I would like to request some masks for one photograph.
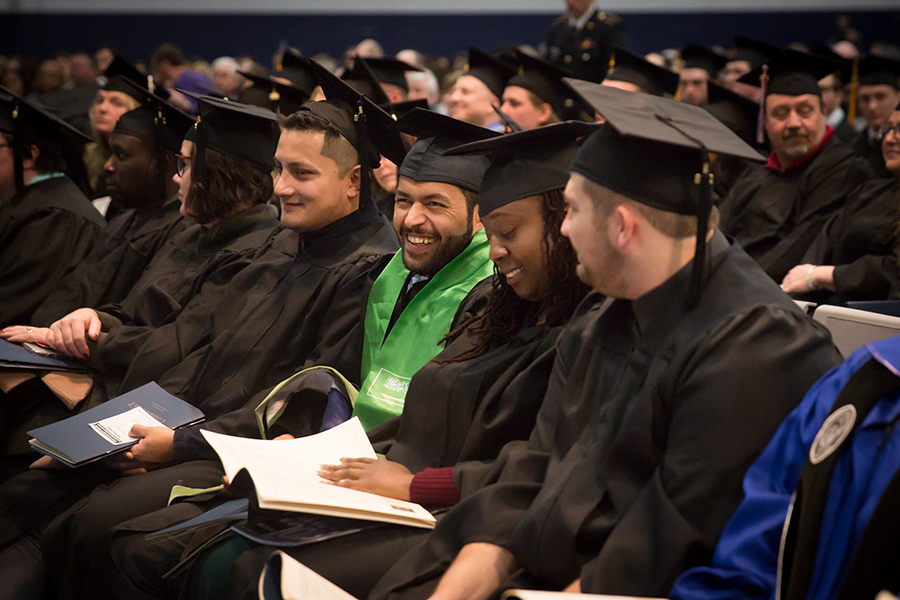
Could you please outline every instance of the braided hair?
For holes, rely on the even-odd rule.
[[[542,214],[544,222],[542,244],[552,291],[539,301],[530,301],[519,297],[495,265],[492,280],[492,289],[484,311],[461,325],[446,336],[444,340],[452,340],[471,327],[477,336],[477,343],[471,348],[446,362],[459,362],[480,356],[494,349],[513,341],[522,329],[535,325],[542,316],[544,333],[567,322],[589,289],[576,275],[576,254],[569,240],[559,232],[566,213],[562,190],[557,189],[542,194]]]

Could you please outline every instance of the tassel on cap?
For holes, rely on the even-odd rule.
[[[768,65],[764,64],[762,67],[762,73],[760,76],[760,94],[758,120],[757,127],[756,140],[758,144],[764,144],[765,142],[764,120],[765,102],[766,92],[768,81]]]

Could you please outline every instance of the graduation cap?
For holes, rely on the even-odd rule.
[[[123,78],[123,86],[130,88],[130,95],[142,103],[139,107],[123,114],[118,120],[112,133],[126,135],[143,140],[154,148],[157,164],[157,182],[159,198],[165,198],[169,178],[165,168],[167,152],[175,154],[180,150],[182,140],[195,122],[193,117],[137,83]]]
[[[728,57],[723,56],[705,47],[694,44],[690,44],[681,49],[682,69],[692,68],[697,69],[701,69],[709,73],[711,79],[715,79],[720,71],[729,61]]]
[[[762,87],[763,97],[770,94],[779,94],[793,96],[809,94],[821,96],[821,91],[818,85],[819,80],[841,68],[840,63],[821,56],[788,48],[782,51],[739,79],[740,82]]]
[[[716,118],[748,144],[752,146],[756,145],[756,132],[759,107],[758,103],[713,82],[708,83],[708,102],[704,109]]]
[[[841,83],[849,83],[852,78],[852,74],[854,66],[854,62],[859,62],[849,60],[838,54],[827,44],[817,44],[811,51],[813,54],[827,58],[842,66],[833,74],[839,78]]]
[[[577,148],[576,140],[597,130],[601,125],[579,121],[565,121],[530,130],[518,132],[469,143],[447,151],[446,155],[464,155],[485,154],[489,156],[490,164],[483,177],[479,194],[479,214],[483,216],[502,206],[522,199],[540,195],[550,191],[564,188],[568,182],[571,164]]]
[[[377,104],[381,105],[390,103],[389,98],[382,88],[374,72],[368,65],[367,60],[360,58],[354,60],[353,68],[346,72],[341,79],[359,93],[366,96]]]
[[[393,129],[395,118],[386,112],[373,101],[333,74],[315,60],[309,61],[316,72],[326,98],[323,102],[308,102],[301,108],[328,119],[332,124],[357,150],[359,154],[361,170],[361,197],[369,200],[365,210],[377,212],[377,207],[371,196],[371,185],[370,180],[371,170],[380,166],[380,153],[399,165],[406,153],[406,147],[398,132]]]
[[[858,81],[860,86],[867,85],[886,85],[890,86],[896,90],[900,88],[900,61],[895,60],[882,56],[870,54],[858,61]]]
[[[285,84],[268,77],[264,77],[238,70],[238,73],[252,82],[253,86],[267,93],[268,102],[266,107],[275,112],[280,112],[286,116],[297,111],[303,104],[309,100],[316,86],[302,89],[292,84]]]
[[[417,140],[398,168],[398,175],[409,178],[417,182],[432,182],[447,183],[474,192],[479,191],[484,172],[488,165],[488,159],[484,156],[458,156],[446,154],[448,150],[462,144],[494,137],[502,134],[431,111],[417,108],[400,119],[392,126],[394,130],[416,136]]]
[[[106,79],[106,83],[102,87],[103,90],[121,92],[134,98],[140,102],[139,92],[135,92],[135,87],[127,84],[126,81],[130,81],[136,84],[143,89],[150,90],[150,78],[145,74],[140,71],[131,63],[119,55],[115,53],[113,60],[103,74]]]
[[[410,100],[394,103],[381,104],[377,106],[390,115],[395,121],[404,116],[416,108],[429,109],[429,105],[427,99],[419,99],[415,100]]]
[[[520,125],[508,115],[504,112],[496,105],[492,104],[492,108],[498,116],[506,129],[507,127],[511,133],[512,131],[513,133],[523,131],[522,125]]]
[[[131,88],[129,94],[140,102],[141,106],[122,115],[115,125],[113,133],[127,135],[141,139],[154,146],[160,145],[164,150],[174,153],[178,152],[185,134],[196,121],[193,117],[152,92],[129,80],[125,80],[123,85]]]
[[[469,47],[468,56],[468,61],[465,67],[464,75],[472,76],[482,81],[495,96],[501,97],[508,80],[517,73],[514,68],[502,61],[474,47]]]
[[[415,71],[420,72],[425,70],[400,60],[391,58],[367,58],[357,57],[354,62],[363,61],[370,69],[374,74],[376,79],[379,83],[393,85],[400,88],[408,93],[408,84],[406,78],[405,73],[409,71]]]
[[[673,96],[676,92],[680,82],[678,74],[650,62],[620,46],[615,46],[610,61],[610,67],[605,79],[612,81],[623,81],[636,85],[649,94],[661,97],[665,92]]]
[[[61,156],[63,149],[61,136],[66,135],[87,141],[93,141],[93,139],[47,110],[0,85],[0,130],[12,136],[13,142],[11,146],[14,164],[14,184],[17,191],[24,187],[23,146],[33,144],[48,155]]]
[[[779,53],[782,49],[778,46],[742,35],[738,34],[734,36],[734,42],[735,46],[732,52],[731,61],[745,61],[751,64],[751,68],[755,68],[761,65],[767,59]]]
[[[543,101],[551,105],[555,114],[560,118],[577,118],[585,107],[581,99],[561,79],[574,75],[569,70],[552,64],[540,58],[516,49],[513,54],[518,64],[518,74],[509,79],[506,85],[520,87],[530,92]],[[589,114],[593,111],[585,111]]]
[[[607,126],[600,128],[585,141],[574,158],[571,170],[602,186],[648,206],[677,214],[697,216],[698,223],[694,264],[691,275],[691,290],[688,296],[688,306],[693,306],[699,298],[705,261],[706,237],[709,214],[712,208],[709,152],[762,161],[763,157],[720,122],[702,108],[659,97],[635,94],[579,80],[568,80],[606,119]]]
[[[199,96],[198,101],[199,116],[193,138],[199,149],[210,149],[236,160],[249,163],[265,172],[271,171],[274,164],[274,157],[280,133],[277,123],[277,117],[272,111],[231,101],[222,100],[209,96]],[[194,169],[197,169],[197,161],[201,160],[202,152],[197,152]]]
[[[310,96],[316,85],[317,79],[315,70],[311,67],[310,62],[302,56],[300,52],[292,48],[286,48],[279,62],[276,66],[276,71],[273,76],[287,79],[293,85],[298,88],[306,90],[310,90]]]

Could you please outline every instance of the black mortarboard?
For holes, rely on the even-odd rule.
[[[354,59],[353,68],[344,73],[342,77],[342,81],[350,86],[360,94],[364,95],[374,102],[379,105],[389,103],[389,98],[382,88],[375,74],[364,59]]]
[[[867,85],[888,85],[896,89],[900,88],[900,62],[886,57],[870,54],[859,60],[858,67],[858,83],[860,86]]]
[[[13,139],[12,150],[14,162],[14,182],[16,191],[24,187],[23,156],[23,145],[34,144],[44,153],[57,157],[62,156],[62,135],[66,135],[87,141],[94,141],[90,137],[45,109],[16,94],[4,87],[0,86],[0,130],[11,135]]]
[[[469,47],[468,61],[465,67],[465,75],[473,76],[483,82],[496,97],[501,97],[508,79],[517,73],[511,66],[474,47]]]
[[[821,91],[818,85],[819,80],[841,68],[841,64],[817,55],[788,48],[768,60],[763,64],[740,78],[740,82],[758,86],[765,79],[764,95],[775,94],[794,96],[809,94],[821,96]]]
[[[270,172],[274,164],[274,156],[280,132],[277,123],[276,115],[272,111],[231,101],[222,100],[208,96],[201,96],[198,100],[199,116],[194,136],[197,147],[210,149],[236,160],[247,162],[266,172]]]
[[[381,152],[392,162],[398,163],[403,160],[406,148],[401,137],[393,128],[394,118],[382,109],[377,104],[315,61],[310,61],[318,76],[319,82],[326,97],[326,101],[307,103],[301,108],[328,119],[332,124],[358,151],[360,160],[362,197],[369,200],[366,210],[378,212],[371,194],[370,171],[379,166]]]
[[[389,58],[365,58],[359,57],[354,61],[363,60],[374,74],[379,83],[394,85],[408,92],[408,84],[406,78],[405,73],[409,71],[423,71],[423,69],[400,60]]]
[[[104,71],[103,75],[107,80],[102,89],[110,91],[116,91],[124,93],[140,101],[139,92],[136,92],[134,87],[127,84],[125,80],[131,81],[142,88],[149,90],[148,76],[137,69],[133,64],[116,54],[113,59],[108,68]]]
[[[636,85],[649,94],[661,96],[665,93],[674,95],[679,85],[679,75],[665,68],[660,67],[650,62],[620,46],[615,46],[610,63],[610,69],[605,79],[613,81],[623,81]]]
[[[602,186],[643,204],[669,212],[698,216],[696,248],[688,305],[693,306],[698,298],[705,261],[706,235],[709,214],[712,207],[709,153],[713,152],[762,161],[763,157],[702,108],[650,95],[638,95],[578,80],[568,80],[606,119],[607,125],[590,136],[577,153],[572,165],[573,171]]]
[[[703,108],[716,118],[748,144],[754,147],[756,142],[756,132],[759,104],[722,86],[709,82],[708,87],[708,104]]]
[[[123,85],[130,88],[130,95],[140,102],[141,106],[122,115],[115,125],[113,133],[128,135],[142,140],[154,146],[160,145],[163,149],[172,153],[178,153],[185,134],[195,121],[193,117],[131,80],[125,80]]]
[[[508,80],[507,85],[520,87],[532,93],[544,102],[549,103],[558,117],[562,119],[571,118],[578,118],[585,109],[582,100],[562,81],[562,77],[572,77],[571,71],[552,64],[542,59],[515,49],[515,57],[519,67],[519,73]]]
[[[847,59],[838,54],[827,44],[817,44],[811,51],[812,53],[829,59],[841,65],[841,68],[834,72],[842,84],[850,82],[852,77],[853,61]]]
[[[729,62],[728,58],[717,53],[705,47],[694,44],[689,44],[681,50],[682,65],[682,69],[691,68],[704,69],[713,80],[718,76],[719,71]]]
[[[394,120],[398,120],[416,108],[429,109],[429,105],[427,99],[418,99],[416,100],[410,100],[394,103],[387,103],[378,105],[381,109],[390,115]]]
[[[253,86],[266,91],[269,102],[267,107],[273,111],[288,115],[297,111],[310,98],[315,86],[308,89],[302,89],[293,85],[284,84],[267,77],[258,76],[247,72],[237,71],[244,77],[253,82]]]
[[[310,95],[316,85],[317,79],[315,71],[311,66],[309,61],[302,56],[300,52],[292,48],[286,48],[276,68],[276,72],[271,75],[274,77],[279,77],[287,79],[294,86],[304,90],[310,90]]]
[[[530,130],[513,133],[466,144],[448,151],[447,155],[488,154],[490,164],[484,175],[479,194],[479,214],[483,216],[500,207],[515,201],[564,188],[569,178],[570,167],[576,151],[576,140],[593,132],[602,125],[580,121],[567,121]]]
[[[777,54],[781,51],[780,47],[769,43],[738,34],[734,36],[734,40],[735,46],[732,52],[731,61],[746,61],[750,63],[752,69],[759,66],[767,59]]]
[[[498,136],[499,133],[434,112],[422,109],[415,109],[391,126],[397,131],[416,136],[417,140],[398,168],[398,175],[409,178],[417,182],[433,182],[446,183],[478,193],[484,172],[488,165],[488,159],[484,156],[453,156],[445,154],[451,148],[466,143]]]

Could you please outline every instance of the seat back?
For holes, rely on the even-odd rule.
[[[849,356],[852,352],[868,343],[900,334],[900,318],[871,312],[838,306],[823,305],[816,308],[813,318],[824,325],[831,333],[833,341],[840,353],[845,357]]]

